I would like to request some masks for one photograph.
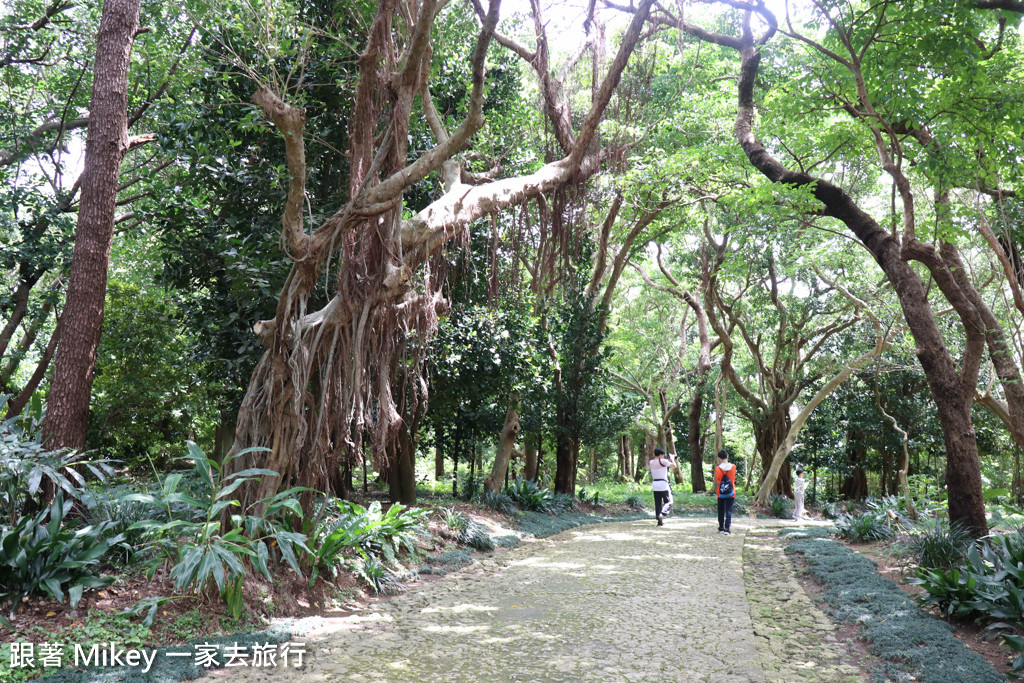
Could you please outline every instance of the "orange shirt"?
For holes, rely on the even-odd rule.
[[[717,497],[729,497],[727,498],[735,497],[736,485],[736,467],[731,463],[726,462],[718,465],[715,469],[715,492]],[[725,496],[722,496],[719,492],[720,483],[723,477],[728,477],[732,482],[733,493]]]

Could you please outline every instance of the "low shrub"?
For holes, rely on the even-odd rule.
[[[73,506],[59,491],[50,507],[34,515],[23,515],[12,525],[0,525],[0,603],[9,603],[11,616],[24,597],[32,595],[47,595],[62,603],[67,599],[72,608],[77,606],[85,589],[104,587],[112,582],[113,578],[100,576],[98,572],[100,563],[124,538],[119,535],[108,536],[105,525],[89,526],[73,529],[66,523]]]
[[[21,515],[44,507],[41,492],[48,482],[54,490],[60,490],[66,499],[77,500],[85,492],[88,476],[101,483],[114,474],[113,461],[97,458],[90,454],[69,450],[47,450],[42,444],[38,425],[35,421],[17,416],[0,422],[0,523],[15,524]],[[0,409],[6,402],[7,397],[0,396]]]
[[[552,493],[548,490],[539,486],[536,482],[518,477],[504,491],[522,510],[545,512],[549,510],[553,497]]]
[[[474,521],[470,520],[462,531],[459,538],[459,542],[480,551],[492,551],[496,546],[495,542],[483,527]]]
[[[642,510],[646,508],[644,497],[637,493],[633,493],[626,497],[624,504],[629,507],[638,510]]]
[[[600,501],[600,494],[598,490],[590,491],[585,488],[581,488],[578,494],[578,497],[581,502],[588,504],[594,507],[603,507]]]
[[[309,560],[312,566],[310,580],[311,586],[322,571],[336,574],[342,566],[354,567],[359,575],[371,578],[380,575],[371,563],[370,570],[366,570],[366,560],[383,560],[394,569],[398,566],[398,556],[403,552],[414,552],[416,538],[425,534],[430,509],[408,508],[397,502],[382,513],[380,502],[374,501],[366,508],[352,502],[333,498],[326,498],[316,516],[321,519],[309,534]]]
[[[254,468],[227,475],[223,475],[222,464],[208,458],[195,443],[188,442],[188,452],[201,486],[196,496],[182,490],[183,473],[176,472],[166,475],[155,492],[150,494],[135,493],[123,496],[120,500],[163,508],[163,519],[145,519],[129,527],[129,531],[141,531],[144,541],[140,552],[149,556],[144,561],[151,578],[159,566],[173,564],[170,575],[176,591],[187,591],[206,598],[219,594],[237,620],[242,610],[242,586],[246,573],[246,563],[251,563],[270,581],[271,576],[268,564],[272,558],[279,558],[288,563],[295,572],[302,575],[297,552],[310,553],[306,545],[306,536],[291,529],[292,518],[303,516],[297,496],[308,489],[292,488],[260,501],[252,507],[263,510],[259,515],[240,509],[232,515],[231,508],[240,508],[240,502],[231,495],[239,486],[263,476],[279,476],[271,470]],[[232,527],[226,532],[221,525],[221,515],[227,515]],[[257,449],[244,449],[237,457]]]
[[[912,562],[921,568],[935,568],[948,569],[961,563],[972,540],[971,534],[960,524],[947,524],[940,518],[936,518],[933,524],[921,527],[918,533],[911,535],[904,545]]]
[[[444,524],[449,530],[458,532],[464,529],[468,522],[467,517],[453,508],[449,507],[441,509],[441,517]]]
[[[791,518],[794,507],[794,502],[784,495],[774,494],[769,498],[769,504],[770,514],[775,518],[784,519]]]
[[[549,512],[555,514],[561,514],[579,509],[579,501],[572,495],[561,493],[555,493],[549,506]]]
[[[960,618],[984,618],[992,621],[988,628],[1002,635],[1011,647],[1020,642],[1013,635],[1024,623],[1024,532],[1019,531],[1008,534],[997,534],[969,547],[963,561],[953,569],[923,568],[908,582],[922,587],[926,591],[917,600],[924,605],[934,605],[942,614]],[[1014,662],[1014,672],[1024,671],[1024,654]]]
[[[512,515],[516,513],[517,509],[515,502],[511,497],[501,492],[488,490],[480,498],[480,503],[500,513],[508,515]]]
[[[868,511],[861,514],[840,513],[835,522],[835,526],[837,535],[851,542],[868,542],[893,538],[894,532],[884,513]]]

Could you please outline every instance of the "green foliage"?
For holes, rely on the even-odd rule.
[[[329,498],[323,505],[335,507],[331,514],[326,515],[310,534],[311,586],[319,574],[326,571],[336,574],[339,567],[348,566],[367,579],[378,576],[374,564],[367,565],[368,561],[376,562],[382,559],[393,567],[398,565],[398,556],[402,551],[415,552],[415,539],[425,533],[430,510],[425,508],[408,508],[398,503],[392,505],[383,513],[379,501],[373,501],[368,508],[341,499]]]
[[[144,548],[150,556],[146,561],[151,576],[159,565],[173,563],[170,575],[176,591],[189,591],[208,598],[215,589],[228,605],[236,620],[241,614],[242,585],[246,574],[245,561],[251,562],[269,581],[271,576],[268,564],[272,546],[297,574],[302,574],[296,550],[308,552],[305,535],[291,531],[290,520],[303,515],[296,495],[305,490],[295,487],[252,505],[262,513],[253,515],[250,509],[232,513],[231,509],[240,507],[239,500],[230,496],[239,487],[265,476],[279,476],[274,471],[263,469],[249,469],[223,476],[222,465],[208,458],[196,444],[188,442],[189,457],[202,484],[202,493],[196,498],[181,490],[182,473],[171,473],[164,477],[156,494],[127,494],[121,500],[159,506],[164,508],[166,521],[143,520],[128,528],[143,532]],[[223,528],[222,516],[230,521],[230,528]],[[240,456],[254,449],[247,449],[236,454]]]
[[[97,570],[104,557],[122,540],[121,536],[105,537],[106,527],[100,525],[72,529],[68,524],[73,502],[65,500],[59,490],[50,507],[34,515],[23,515],[12,525],[0,524],[0,602],[9,603],[11,615],[25,596],[47,595],[64,604],[65,594],[71,607],[77,606],[85,589],[109,585],[113,578],[99,576]]]
[[[455,531],[460,531],[466,527],[468,520],[465,515],[450,507],[446,507],[441,510],[442,521],[448,529]]]
[[[509,515],[514,515],[517,511],[516,503],[509,495],[496,491],[487,490],[479,499],[481,504],[490,508],[502,514]]]
[[[775,518],[784,519],[792,517],[793,501],[781,494],[773,494],[769,500],[769,507],[771,515]]]
[[[586,488],[581,488],[578,493],[579,500],[594,507],[604,507],[600,502],[600,491],[596,490],[590,491]]]
[[[632,493],[624,499],[624,504],[636,510],[643,510],[646,506],[643,496],[637,493]]]
[[[400,592],[405,588],[396,574],[387,567],[378,559],[372,556],[367,556],[350,565],[357,577],[361,580],[377,594],[388,594]]]
[[[929,569],[923,568],[918,570],[915,577],[908,579],[908,583],[921,586],[926,592],[918,601],[922,604],[936,606],[943,615],[963,618],[973,616],[976,611],[971,603],[977,598],[979,591],[978,577],[965,570],[959,569]]]
[[[477,498],[482,487],[481,483],[477,477],[468,477],[465,482],[462,489],[462,497],[466,500],[473,500]]]
[[[972,652],[951,633],[947,625],[916,608],[909,598],[892,582],[878,574],[871,560],[837,542],[825,538],[826,530],[799,529],[782,532],[788,537],[786,553],[802,555],[811,576],[826,588],[824,599],[834,617],[842,622],[859,625],[872,653],[883,661],[883,670],[876,673],[876,679],[907,680],[908,675],[927,683],[958,683],[964,681],[995,683],[1004,679],[980,656]]]
[[[1011,664],[1011,670],[1015,673],[1024,672],[1024,636],[1016,635],[1004,635],[1003,639],[1008,646],[1014,651],[1018,653]]]
[[[504,491],[516,504],[522,510],[527,510],[543,512],[550,510],[553,496],[551,492],[532,480],[524,480],[518,476]]]
[[[895,534],[884,513],[868,511],[860,514],[840,513],[835,522],[837,535],[852,542],[864,542],[882,540],[890,538]]]
[[[178,311],[167,291],[113,280],[108,284],[103,323],[103,335],[98,349],[90,408],[90,418],[87,445],[131,465],[145,464],[149,455],[164,463],[185,454],[184,442],[191,434],[204,429],[212,437],[210,428],[217,415],[206,383],[198,380],[204,372],[189,355],[196,342],[194,333],[180,324]]]
[[[81,498],[87,482],[87,474],[102,483],[114,472],[110,460],[92,458],[83,453],[67,450],[46,450],[41,443],[37,425],[31,423],[26,427],[24,419],[16,417],[0,422],[0,521],[14,523],[20,514],[31,504],[39,505],[44,484],[48,482],[53,488],[61,491],[70,499]],[[36,431],[34,436],[30,434],[30,430]]]
[[[994,535],[968,548],[964,561],[952,569],[921,569],[909,582],[921,586],[927,592],[920,597],[921,604],[934,604],[945,614],[961,618],[982,617],[996,620],[995,627],[1019,628],[1024,622],[1024,532],[1020,531],[1008,534]]]
[[[566,512],[575,511],[579,509],[579,503],[576,497],[569,494],[555,493],[547,511],[553,514],[562,514]]]
[[[911,536],[905,546],[913,561],[919,568],[948,569],[961,563],[972,540],[971,534],[959,523],[947,524],[940,518],[936,518],[933,524],[922,527],[919,532]]]

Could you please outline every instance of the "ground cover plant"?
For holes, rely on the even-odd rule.
[[[878,675],[894,680],[907,680],[908,675],[927,683],[953,683],[965,681],[984,683],[1005,680],[983,658],[970,650],[952,634],[950,626],[923,611],[891,581],[880,576],[870,560],[830,538],[828,529],[791,529],[781,532],[786,542],[786,552],[799,557],[812,577],[826,589],[823,598],[834,619],[859,626],[871,651],[885,663]]]
[[[933,606],[943,614],[954,618],[979,620],[986,624],[988,629],[1002,635],[1009,646],[1023,653],[1014,660],[1013,668],[1014,672],[1024,672],[1024,652],[1021,648],[1021,632],[1024,628],[1024,530],[1009,533],[992,535],[968,546],[962,561],[943,567],[922,566],[908,582],[921,587],[925,591],[918,599],[922,605]]]

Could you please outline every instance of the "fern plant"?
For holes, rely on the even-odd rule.
[[[835,520],[835,527],[839,536],[853,542],[864,542],[888,539],[892,537],[894,533],[885,515],[874,512],[866,512],[859,515],[854,515],[842,512]]]
[[[551,491],[540,487],[536,482],[518,477],[504,491],[516,503],[520,509],[541,512],[548,512],[553,498]]]

